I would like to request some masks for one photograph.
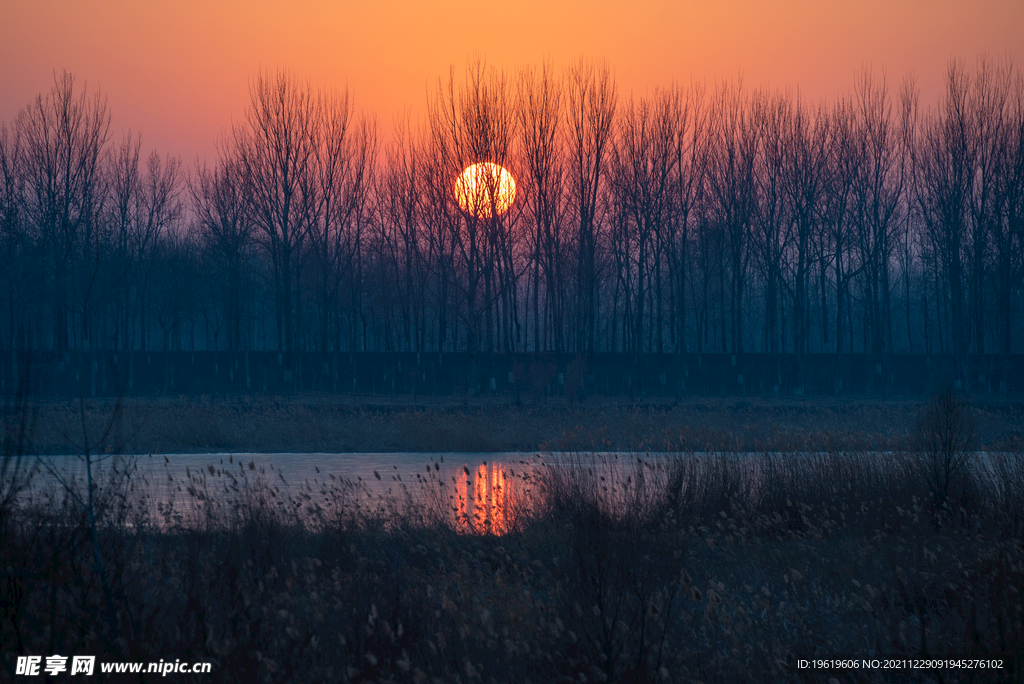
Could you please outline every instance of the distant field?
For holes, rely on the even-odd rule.
[[[3,429],[6,443],[27,453],[53,454],[80,451],[87,435],[91,450],[137,453],[233,451],[240,452],[287,452],[528,451],[545,448],[662,449],[728,448],[749,451],[770,444],[790,450],[835,450],[900,448],[914,433],[921,400],[758,399],[697,399],[679,402],[630,402],[593,398],[573,405],[562,399],[516,404],[508,400],[396,399],[310,395],[233,399],[129,399],[116,411],[114,401],[86,402],[84,414],[85,431],[77,402],[31,405],[22,439],[18,410],[8,404]],[[1024,442],[1024,403],[1019,400],[972,401],[979,448],[1004,449]]]

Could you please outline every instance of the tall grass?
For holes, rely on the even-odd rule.
[[[1024,616],[1019,589],[1024,585],[1024,453],[989,453],[967,472],[965,484],[944,499],[934,497],[931,462],[912,451],[785,453],[769,444],[756,455],[741,454],[727,441],[700,452],[605,454],[582,451],[544,455],[545,466],[508,472],[500,482],[490,471],[454,473],[438,465],[400,481],[345,481],[330,476],[289,488],[279,473],[229,459],[177,480],[151,480],[128,460],[109,460],[94,492],[97,535],[91,533],[80,482],[19,482],[21,496],[0,515],[4,563],[0,571],[0,648],[9,674],[16,655],[90,654],[104,660],[213,662],[213,681],[613,682],[782,681],[988,681],[1024,680]],[[1003,670],[811,672],[797,669],[798,658],[843,656],[1001,658]],[[505,495],[500,517],[477,493]],[[93,562],[95,543],[101,547],[104,578]],[[474,487],[486,475],[491,490]]]

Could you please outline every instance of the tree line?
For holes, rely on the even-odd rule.
[[[347,93],[312,87],[283,72],[258,74],[251,80],[249,107],[219,142],[217,160],[187,167],[173,154],[144,153],[140,134],[113,135],[107,101],[65,73],[0,130],[0,248],[3,252],[0,348],[19,350],[184,350],[565,352],[1020,353],[1024,319],[1024,78],[1009,60],[980,59],[974,69],[950,62],[939,102],[922,107],[912,78],[893,90],[885,78],[865,69],[847,96],[810,104],[798,92],[748,88],[741,83],[673,85],[642,96],[624,96],[607,66],[582,60],[560,73],[548,65],[507,72],[476,61],[439,83],[420,125],[402,119],[385,145],[373,117],[357,113]],[[460,210],[452,188],[460,170],[481,160],[507,167],[517,182],[516,200],[508,212],[477,215]]]

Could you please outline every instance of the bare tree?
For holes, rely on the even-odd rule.
[[[879,80],[868,71],[863,71],[855,90],[857,144],[860,150],[858,170],[854,186],[855,213],[854,227],[861,260],[864,265],[865,335],[872,354],[878,355],[892,350],[891,275],[890,271],[892,250],[896,241],[895,233],[902,226],[900,212],[904,210],[903,195],[906,183],[906,167],[899,127],[901,121],[893,121],[892,107],[884,74]]]
[[[90,278],[96,243],[97,217],[103,197],[101,163],[109,134],[110,118],[105,98],[98,93],[90,97],[87,88],[77,93],[74,79],[69,73],[54,76],[54,86],[47,95],[39,95],[34,102],[21,111],[16,122],[18,133],[25,146],[24,171],[27,185],[26,200],[27,217],[35,230],[48,257],[44,285],[50,306],[52,345],[58,349],[70,349],[75,337],[89,337],[89,321],[82,318],[88,307],[83,298],[89,294],[89,288],[83,286]]]
[[[1007,119],[999,171],[995,177],[998,184],[995,203],[998,208],[993,220],[996,266],[996,298],[999,315],[998,334],[1000,342],[999,347],[1002,354],[1010,354],[1013,346],[1014,292],[1020,292],[1024,283],[1024,78],[1018,69],[1014,80],[1006,114]]]
[[[141,136],[134,136],[129,132],[112,158],[110,165],[111,181],[110,216],[118,295],[117,308],[120,314],[116,329],[123,349],[150,349],[150,329],[153,322],[150,304],[154,295],[153,290],[163,284],[153,278],[154,252],[157,243],[168,229],[178,223],[184,215],[183,194],[184,180],[181,171],[180,159],[169,154],[162,157],[154,150],[147,159],[145,173],[140,167]]]
[[[825,179],[831,133],[830,127],[831,119],[821,106],[813,116],[798,98],[793,109],[793,114],[785,139],[785,162],[786,172],[782,187],[788,206],[793,232],[794,263],[793,268],[793,350],[798,354],[809,352],[808,280],[812,265],[813,240],[816,227],[821,220],[825,190]]]
[[[446,87],[439,84],[437,96],[429,103],[429,121],[432,147],[437,157],[436,175],[432,174],[433,196],[448,205],[448,210],[442,213],[453,246],[455,286],[462,296],[465,308],[461,311],[466,329],[466,347],[470,352],[495,350],[496,325],[516,325],[514,318],[516,310],[506,298],[513,296],[516,277],[508,244],[511,216],[504,216],[495,210],[485,212],[455,211],[454,182],[463,169],[480,162],[490,162],[504,168],[510,165],[517,122],[506,75],[477,60],[468,65],[465,82],[457,90],[453,71]],[[490,171],[490,176],[474,190],[481,193],[479,207],[496,198],[498,177]],[[499,300],[509,302],[509,306],[499,311],[499,320],[495,320],[496,304]]]
[[[986,295],[990,255],[989,241],[994,238],[1001,219],[1003,182],[1007,171],[1003,166],[1010,122],[1010,100],[1013,77],[1012,63],[993,63],[982,57],[974,76],[967,102],[973,172],[969,198],[970,224],[970,250],[969,303],[974,352],[981,353],[986,351],[985,339]]]
[[[967,305],[971,338],[968,345],[977,353],[986,352],[986,343],[989,284],[993,247],[996,251],[998,278],[1004,278],[1007,264],[1007,239],[1003,230],[1005,209],[1014,173],[1008,162],[1011,156],[1013,116],[1012,107],[1014,76],[1012,63],[1005,61],[995,62],[982,57],[972,78],[965,75],[962,141],[964,155],[969,166],[967,205]],[[997,296],[1006,296],[1006,284],[996,286]]]
[[[663,305],[661,272],[665,247],[663,239],[670,212],[676,159],[676,106],[673,92],[658,91],[652,97],[628,102],[619,117],[619,126],[613,147],[610,179],[616,210],[622,214],[615,222],[613,245],[619,265],[618,277],[625,293],[626,309],[626,351],[664,351]],[[651,339],[644,345],[645,322],[649,322],[648,331],[657,338],[652,348]],[[644,307],[649,303],[652,310],[648,312]]]
[[[954,354],[961,356],[967,352],[968,340],[965,310],[965,247],[967,243],[967,225],[972,174],[967,122],[967,99],[968,83],[960,66],[953,62],[948,69],[947,91],[940,110],[926,120],[916,145],[917,201],[930,241],[934,248],[946,285],[943,295],[948,300],[951,318],[948,325]]]
[[[579,329],[576,336],[578,351],[595,352],[595,338],[598,326],[598,281],[597,248],[600,219],[598,212],[600,205],[599,200],[605,181],[617,104],[617,92],[614,80],[607,66],[581,60],[568,72],[567,99],[569,162],[570,204],[577,221],[577,297],[576,318]]]
[[[456,285],[458,277],[456,269],[457,231],[455,227],[461,219],[459,215],[460,210],[451,197],[452,187],[445,181],[450,178],[451,170],[439,150],[433,143],[433,133],[428,131],[427,138],[421,148],[421,175],[423,179],[422,194],[423,209],[422,218],[426,244],[426,256],[425,263],[433,284],[436,330],[437,350],[455,349],[458,343],[459,298]]]
[[[278,350],[296,350],[298,275],[303,246],[309,230],[311,217],[316,205],[316,180],[313,170],[315,162],[318,104],[310,87],[281,72],[274,75],[260,72],[250,86],[250,103],[244,119],[233,127],[234,154],[244,175],[246,196],[249,203],[249,216],[257,229],[258,239],[271,258],[274,275]]]
[[[856,144],[855,115],[852,103],[846,99],[841,99],[833,108],[831,114],[832,139],[828,154],[828,163],[824,179],[826,186],[822,237],[823,245],[821,257],[826,267],[830,262],[835,296],[835,350],[837,355],[845,352],[844,341],[849,339],[851,352],[853,344],[850,283],[861,271],[862,265],[857,264],[852,253],[853,191],[861,151]],[[827,287],[826,279],[822,278],[822,288]],[[828,323],[823,321],[823,330],[828,330]],[[821,298],[827,299],[824,292]]]
[[[141,147],[141,136],[128,131],[115,151],[111,153],[109,163],[109,182],[110,200],[108,209],[113,237],[113,255],[124,281],[118,296],[115,329],[116,345],[123,349],[133,349],[136,341],[135,328],[139,314],[146,309],[140,304],[141,292],[137,281],[147,273],[139,262],[140,257],[147,255],[153,236],[140,232],[144,210],[142,204],[142,185],[140,175],[139,159]],[[138,335],[142,350],[146,348],[145,318]]]
[[[567,335],[566,320],[570,302],[567,287],[568,229],[566,217],[563,178],[565,170],[562,109],[564,104],[563,88],[555,79],[549,66],[545,65],[539,70],[527,69],[520,74],[518,100],[523,175],[520,183],[533,227],[531,232],[532,290],[534,350],[548,349],[553,344],[555,351],[563,351]],[[541,303],[542,271],[544,291],[544,323],[541,323]]]
[[[188,186],[198,227],[197,241],[215,278],[217,298],[222,300],[221,309],[226,320],[227,336],[226,344],[229,351],[240,351],[249,349],[248,335],[243,335],[245,314],[244,309],[252,244],[252,226],[245,214],[244,179],[237,160],[232,158],[227,150],[223,150],[218,165],[211,170],[204,164],[196,163],[195,176],[189,178]],[[219,346],[215,338],[214,350]]]
[[[672,192],[671,211],[666,228],[665,240],[667,244],[669,276],[672,284],[673,305],[671,315],[674,345],[677,351],[685,351],[687,347],[686,323],[687,319],[686,290],[691,258],[690,247],[692,226],[703,208],[710,146],[709,112],[703,84],[693,84],[683,92],[676,88],[673,117],[676,121],[674,174]]]
[[[6,330],[0,325],[0,339],[12,350],[28,348],[33,319],[38,317],[39,310],[34,293],[40,263],[38,252],[33,246],[29,232],[24,209],[26,187],[24,181],[23,158],[24,150],[18,129],[0,125],[0,251],[4,264],[3,308],[5,312]]]
[[[789,161],[787,157],[788,137],[794,116],[792,104],[787,96],[780,94],[766,97],[763,140],[758,151],[756,173],[754,177],[757,186],[756,218],[751,229],[753,260],[761,271],[765,309],[765,322],[762,349],[774,354],[780,352],[780,341],[784,340],[785,332],[779,328],[782,315],[782,297],[790,246],[793,239],[791,207],[787,200],[785,187]]]
[[[375,195],[378,215],[377,229],[380,233],[380,241],[392,258],[395,279],[390,282],[399,284],[401,292],[402,348],[407,351],[423,351],[426,346],[426,312],[427,300],[426,237],[423,224],[424,202],[424,157],[422,147],[411,130],[407,120],[402,120],[396,128],[393,140],[386,150],[383,170],[379,177]]]
[[[710,166],[710,186],[713,198],[713,220],[724,229],[728,253],[729,303],[729,350],[736,353],[744,351],[743,306],[749,263],[751,257],[750,238],[757,205],[756,162],[763,132],[765,104],[761,95],[755,94],[751,99],[744,96],[741,85],[733,87],[726,84],[720,87],[713,110],[715,123],[715,149]],[[723,351],[725,351],[725,333],[723,329]]]
[[[321,348],[335,350],[341,347],[339,304],[345,299],[353,312],[361,307],[361,280],[351,277],[353,269],[359,265],[367,222],[368,203],[372,189],[378,142],[375,120],[364,116],[354,121],[347,95],[321,94],[314,146],[314,205],[310,214],[309,235],[315,270],[314,274],[320,332]],[[351,285],[347,298],[342,298],[342,284],[346,281]]]
[[[965,381],[967,353],[1018,351],[1024,263],[1024,80],[1011,61],[983,58],[973,70],[951,63],[939,108],[918,110],[912,82],[895,97],[882,77],[863,71],[849,95],[832,106],[809,106],[796,96],[744,91],[739,85],[675,87],[622,104],[609,68],[581,60],[557,78],[549,65],[521,71],[514,80],[478,60],[437,88],[423,130],[404,128],[379,160],[375,121],[355,114],[347,94],[319,91],[282,73],[259,73],[251,84],[248,111],[232,129],[215,166],[197,165],[188,182],[188,211],[182,200],[183,177],[177,157],[144,151],[140,134],[130,132],[110,146],[107,104],[65,74],[0,131],[0,253],[8,265],[1,273],[0,343],[4,348],[123,349],[175,348],[547,350],[706,351],[861,351],[875,355],[922,349],[954,353]],[[475,186],[477,208],[459,205],[454,191],[459,172],[475,162],[496,162],[514,173],[519,195],[509,211],[494,211],[500,173]],[[163,277],[172,261],[194,275],[190,294]],[[184,217],[195,218],[195,235],[180,233]]]

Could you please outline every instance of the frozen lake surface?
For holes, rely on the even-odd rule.
[[[586,453],[581,455],[546,452],[390,452],[384,453],[235,453],[163,454],[123,456],[93,455],[94,474],[108,471],[112,466],[122,468],[126,464],[134,464],[137,474],[155,482],[169,474],[176,480],[184,480],[188,474],[205,471],[211,465],[217,470],[242,468],[246,470],[273,474],[274,479],[289,487],[324,479],[330,475],[343,479],[358,481],[406,482],[431,470],[435,472],[455,472],[498,464],[505,468],[565,465],[568,459],[619,460],[626,462],[636,458],[637,454],[608,452]],[[35,467],[44,480],[56,473],[63,478],[84,480],[86,473],[85,460],[79,456],[24,456],[24,467]],[[655,460],[669,458],[668,454],[647,453],[642,458]]]
[[[93,455],[94,474],[107,472],[112,467],[123,468],[127,463],[135,466],[137,474],[152,482],[169,474],[176,480],[184,480],[189,473],[203,472],[212,466],[217,470],[238,469],[272,474],[275,480],[290,488],[303,483],[322,480],[332,475],[337,478],[355,481],[405,482],[427,472],[454,472],[499,464],[504,468],[553,467],[590,461],[597,465],[611,462],[634,463],[638,457],[651,463],[680,457],[680,454],[615,452],[562,453],[558,452],[447,452],[327,453],[244,453],[157,454],[123,456]],[[22,468],[33,468],[46,481],[55,473],[63,478],[84,480],[86,472],[85,461],[81,456],[23,456]],[[787,453],[771,455],[790,462],[827,456],[826,454]],[[682,458],[707,459],[718,455],[699,452],[685,454]],[[734,458],[762,458],[764,453],[725,454]],[[987,455],[983,452],[978,460],[984,470]],[[864,455],[885,458],[888,453],[873,453]]]
[[[246,453],[158,454],[139,456],[117,456],[101,455],[93,457],[93,478],[103,486],[112,480],[121,482],[124,492],[145,493],[151,513],[171,502],[177,511],[193,511],[201,498],[228,500],[238,491],[274,490],[273,498],[279,501],[304,499],[325,502],[332,500],[331,493],[343,493],[350,501],[377,502],[390,495],[392,499],[421,501],[425,491],[439,492],[455,513],[470,516],[484,503],[489,519],[502,517],[514,494],[526,492],[525,476],[539,466],[558,465],[559,455],[532,453]],[[59,500],[66,487],[84,493],[88,474],[84,458],[76,456],[35,456],[21,459],[22,472],[31,471],[31,486],[22,499],[53,493]],[[131,478],[121,476],[127,471]]]
[[[114,477],[128,500],[144,494],[150,511],[156,513],[170,504],[179,512],[196,511],[200,501],[213,502],[214,507],[238,498],[235,494],[260,491],[281,505],[286,501],[325,504],[342,500],[372,507],[391,501],[422,502],[427,492],[463,520],[484,514],[490,530],[507,520],[514,507],[530,499],[538,471],[570,465],[579,468],[599,496],[606,492],[608,501],[634,501],[633,495],[662,491],[673,469],[664,466],[681,458],[690,486],[700,487],[706,477],[713,481],[726,461],[743,496],[752,502],[762,498],[765,482],[794,482],[796,478],[827,478],[833,471],[827,465],[836,455],[817,453],[762,454],[758,453],[684,454],[610,452],[586,453],[532,452],[473,453],[221,453],[94,457],[93,478],[105,487],[113,475],[130,471],[131,478]],[[59,499],[68,484],[75,492],[85,492],[86,466],[84,459],[76,456],[23,457],[21,467],[32,471],[32,485],[24,496],[32,498],[50,491]],[[982,453],[972,461],[980,483],[994,486],[990,493],[997,496],[999,486],[990,453]],[[906,455],[874,452],[849,456],[883,460],[886,469],[907,467]]]
[[[150,511],[155,514],[170,502],[178,512],[196,511],[197,500],[228,502],[240,491],[273,491],[272,499],[325,503],[340,498],[372,506],[387,500],[424,502],[424,494],[430,493],[458,517],[471,518],[483,511],[490,529],[507,519],[510,510],[529,499],[536,481],[532,476],[541,469],[580,464],[610,487],[626,478],[639,455],[628,453],[487,452],[435,453],[406,453],[252,453],[158,454],[139,456],[94,456],[92,477],[104,487],[113,478],[130,500],[144,493]],[[21,467],[32,470],[32,485],[24,496],[33,498],[50,493],[60,500],[67,484],[76,492],[84,492],[87,475],[85,459],[77,456],[24,457]],[[669,458],[668,454],[642,454],[643,460],[654,469]],[[131,478],[120,476],[128,469]]]
[[[134,456],[94,456],[94,474],[108,472],[112,466],[122,468],[127,464],[133,464],[137,474],[154,483],[168,479],[168,474],[176,481],[185,481],[190,474],[207,471],[210,465],[216,470],[241,470],[272,475],[274,480],[290,489],[306,482],[323,481],[333,474],[336,478],[355,481],[405,482],[429,471],[454,473],[467,468],[474,472],[479,466],[500,463],[503,467],[530,466],[558,462],[558,455],[514,452],[496,453],[435,453],[410,452],[406,453],[246,453],[164,454]],[[25,456],[24,467],[34,467],[44,481],[56,476],[84,481],[86,470],[84,458],[76,456]]]

